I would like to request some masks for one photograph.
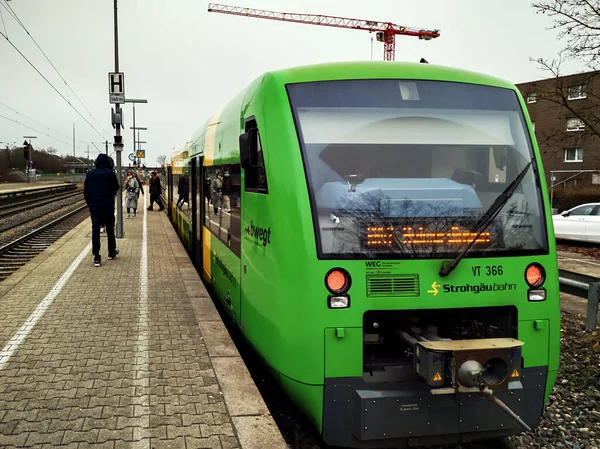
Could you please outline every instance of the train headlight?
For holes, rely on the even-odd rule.
[[[525,273],[525,279],[530,288],[539,288],[544,283],[545,279],[545,271],[541,265],[537,263],[532,263],[526,268]]]
[[[539,263],[533,263],[528,265],[525,271],[525,279],[530,289],[528,292],[528,301],[544,301],[546,298],[546,289],[540,288],[543,284],[545,280],[545,270]]]
[[[341,268],[335,268],[330,270],[327,274],[325,278],[325,284],[328,290],[334,295],[342,295],[348,291],[351,285],[351,278],[349,273],[345,270]]]
[[[538,290],[529,290],[528,295],[529,302],[530,301],[544,301],[546,298],[546,290],[542,289]]]
[[[350,297],[347,295],[340,296],[336,296],[330,295],[328,298],[328,307],[333,309],[348,308],[350,305]]]

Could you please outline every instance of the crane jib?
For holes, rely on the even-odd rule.
[[[430,40],[440,36],[440,30],[436,29],[428,29],[400,26],[390,22],[385,22],[321,15],[279,12],[210,3],[208,7],[208,11],[218,13],[265,19],[291,22],[340,28],[364,30],[377,33],[377,40],[384,43],[384,60],[395,60],[395,36],[398,35],[417,37],[422,40]]]

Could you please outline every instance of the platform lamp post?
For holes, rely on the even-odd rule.
[[[145,155],[145,150],[142,149],[141,144],[145,144],[148,142],[144,141],[141,141],[139,137],[139,131],[138,134],[138,139],[137,141],[138,147],[137,151],[139,152],[143,150]],[[145,162],[144,163],[144,164],[141,164],[138,157],[138,165],[145,165]],[[144,155],[144,160],[145,160],[145,156]]]
[[[135,152],[137,151],[136,148],[135,143],[137,143],[139,144],[139,130],[147,130],[147,128],[145,127],[135,127],[135,125],[132,127],[129,128],[132,129],[134,134],[134,154],[138,154]],[[136,141],[135,138],[135,134],[137,130],[138,132],[138,138]]]
[[[30,148],[28,148],[29,152],[28,157],[26,161],[26,165],[27,171],[26,169],[27,183],[31,182],[30,181],[30,169],[32,158],[33,146],[30,145],[33,138],[34,139],[38,137],[36,136],[23,136],[23,138],[28,139],[29,139],[29,142],[25,141],[24,144]]]
[[[148,102],[147,99],[125,99],[125,103],[132,103],[133,105],[133,152],[135,155],[136,151],[136,145],[135,126],[136,126],[135,119],[135,104],[138,103],[142,103],[144,104]]]

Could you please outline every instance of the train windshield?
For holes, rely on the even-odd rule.
[[[526,124],[516,93],[509,89],[453,82],[394,80],[352,80],[289,84],[287,88],[297,127],[309,187],[320,257],[348,258],[365,257],[451,257],[476,238],[468,257],[546,253],[547,238],[536,164],[529,170],[511,198],[484,232],[479,235],[472,232],[477,221],[534,157]]]

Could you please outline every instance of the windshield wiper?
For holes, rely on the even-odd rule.
[[[496,199],[475,225],[473,231],[477,234],[465,249],[449,264],[445,268],[443,263],[438,274],[443,277],[448,276],[456,267],[459,263],[470,250],[483,231],[491,224],[504,206],[508,202],[523,179],[529,168],[532,164],[531,160],[514,180],[506,188]]]

